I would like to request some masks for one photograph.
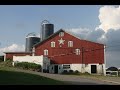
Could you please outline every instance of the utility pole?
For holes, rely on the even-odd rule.
[[[83,66],[83,46],[82,48],[82,68]]]
[[[105,77],[106,75],[106,53],[105,55],[106,49],[106,45],[104,45],[104,60],[103,69],[103,73]]]
[[[84,63],[84,59],[83,55],[84,51],[84,47],[82,47],[82,68],[81,69],[83,73],[84,69],[83,64]]]

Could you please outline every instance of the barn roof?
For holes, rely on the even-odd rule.
[[[16,53],[17,54],[31,54],[31,52],[3,52],[7,54],[9,53],[12,54]]]
[[[34,47],[43,43],[57,34],[62,31],[65,32],[63,29],[61,29],[59,30],[53,34],[47,37],[47,38],[40,42],[32,46]]]
[[[65,32],[75,37],[76,38],[81,39],[79,40],[83,40],[84,39],[82,39],[79,37],[78,37],[74,34],[65,30],[61,29],[59,30],[45,39],[42,41],[32,46],[34,47],[39,45],[43,43],[49,39],[53,37],[57,34],[62,31],[63,32]],[[94,43],[104,45],[104,44],[99,43],[87,40],[84,40],[85,41]]]

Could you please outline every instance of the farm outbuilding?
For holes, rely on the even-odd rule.
[[[4,56],[4,61],[9,60],[7,59],[12,60],[13,60],[13,56],[24,56],[28,55],[31,56],[33,54],[30,52],[3,52],[5,53]]]

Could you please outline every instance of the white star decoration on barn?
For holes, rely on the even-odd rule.
[[[59,43],[60,44],[64,44],[64,41],[66,41],[61,38],[59,41],[58,39]]]

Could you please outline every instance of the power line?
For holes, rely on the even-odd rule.
[[[107,47],[93,49],[92,47],[88,48],[84,47],[80,48],[71,48],[73,49],[69,48],[59,48],[59,49],[66,49],[70,49],[72,51],[69,53],[64,53],[56,55],[50,56],[48,57],[51,57],[62,56],[69,55],[77,53],[75,51],[75,49],[82,49],[81,53],[83,54],[84,53],[91,52],[91,51],[104,50],[104,49],[113,47],[120,46],[120,45],[114,45],[110,46],[105,46]],[[57,47],[53,49],[58,49]],[[41,49],[37,49],[35,50],[39,50]],[[91,50],[91,48],[92,48],[92,49]],[[74,51],[73,52],[73,50],[74,50]]]
[[[92,51],[104,50],[106,48],[97,48],[97,49],[85,50],[85,49],[82,51],[80,52],[83,53],[92,52],[90,51],[94,52]],[[75,52],[71,52],[73,53],[62,54],[56,55],[51,56],[51,57],[60,56],[68,55],[75,54]],[[108,48],[108,47],[107,46],[107,48]],[[110,48],[110,47],[109,46],[109,48]],[[84,54],[82,54],[82,55],[83,55]]]
[[[118,45],[116,45],[106,46],[107,48],[112,47],[120,46],[120,44]]]
[[[81,52],[83,56],[83,52],[84,53],[92,51],[100,50],[104,50],[104,48],[94,49],[88,51],[87,49],[86,51],[84,47],[80,48],[83,50]],[[59,55],[48,56],[50,57],[63,56],[67,55],[76,54],[75,50],[70,53],[58,54]],[[82,55],[82,59],[83,61],[83,57]]]
[[[114,41],[116,40],[112,41],[108,41],[107,43],[114,43],[112,42],[116,43],[120,43],[118,40]]]

